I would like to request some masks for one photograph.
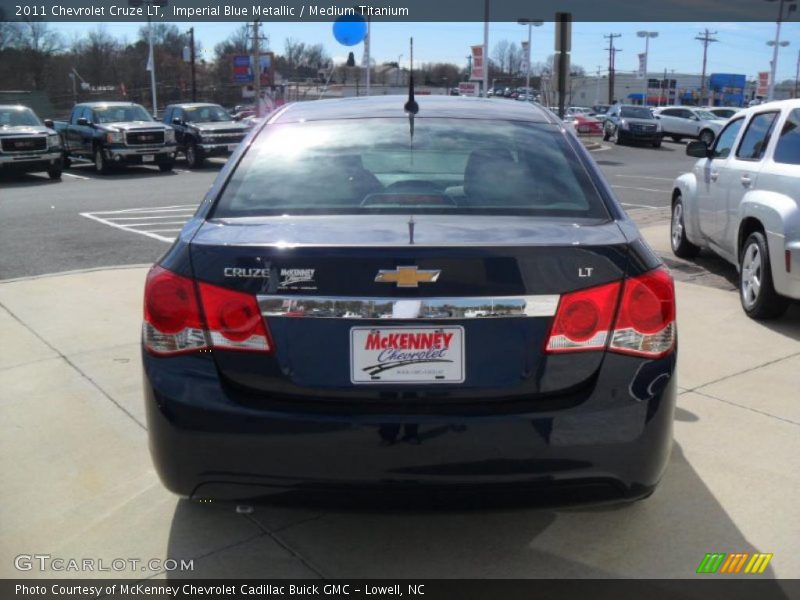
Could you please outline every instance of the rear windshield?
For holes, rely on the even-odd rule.
[[[424,118],[413,119],[413,138],[408,118],[383,118],[309,122],[269,125],[264,129],[233,172],[212,214],[221,218],[283,214],[335,214],[401,213],[538,215],[608,219],[608,213],[587,172],[559,129],[553,125],[506,121]]]

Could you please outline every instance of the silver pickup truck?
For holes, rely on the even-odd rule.
[[[42,122],[31,109],[20,105],[0,105],[0,174],[8,172],[31,172],[46,171],[51,179],[60,179],[62,174],[62,151],[59,135],[45,124],[53,125],[48,121]]]
[[[692,258],[703,248],[707,248],[738,267],[741,303],[746,313],[754,319],[776,318],[786,310],[790,299],[800,299],[800,98],[759,105],[737,113],[726,124],[711,147],[698,140],[687,145],[687,155],[699,158],[692,171],[676,178],[672,199],[671,244],[674,253],[681,258]]]

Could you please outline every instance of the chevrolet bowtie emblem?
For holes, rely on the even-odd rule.
[[[440,270],[420,270],[415,266],[401,266],[393,270],[380,270],[375,278],[375,282],[396,283],[398,287],[418,287],[419,283],[432,282],[436,282],[441,272]]]

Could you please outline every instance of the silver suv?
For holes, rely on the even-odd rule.
[[[671,244],[674,254],[683,258],[695,257],[701,248],[708,248],[738,267],[741,303],[746,313],[754,319],[774,318],[783,314],[791,298],[800,300],[800,98],[759,105],[740,112],[729,120],[711,148],[701,141],[691,142],[687,147],[687,155],[699,158],[692,171],[676,179],[672,199]]]
[[[726,122],[726,118],[718,116],[703,108],[687,106],[668,106],[654,109],[655,118],[660,121],[664,135],[671,137],[674,141],[678,142],[685,138],[690,138],[702,140],[710,147]]]

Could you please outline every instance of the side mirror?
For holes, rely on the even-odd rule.
[[[181,118],[177,117],[176,117],[172,119],[172,124],[177,125],[182,125],[184,124]]]
[[[88,120],[84,117],[80,117],[77,121],[77,125],[82,126],[88,126],[89,124]]]
[[[52,129],[54,129],[54,124],[53,120],[49,119],[44,119],[43,122],[45,127]]]
[[[698,158],[707,158],[711,157],[711,151],[704,141],[696,140],[688,143],[686,148],[686,152],[687,156]]]

